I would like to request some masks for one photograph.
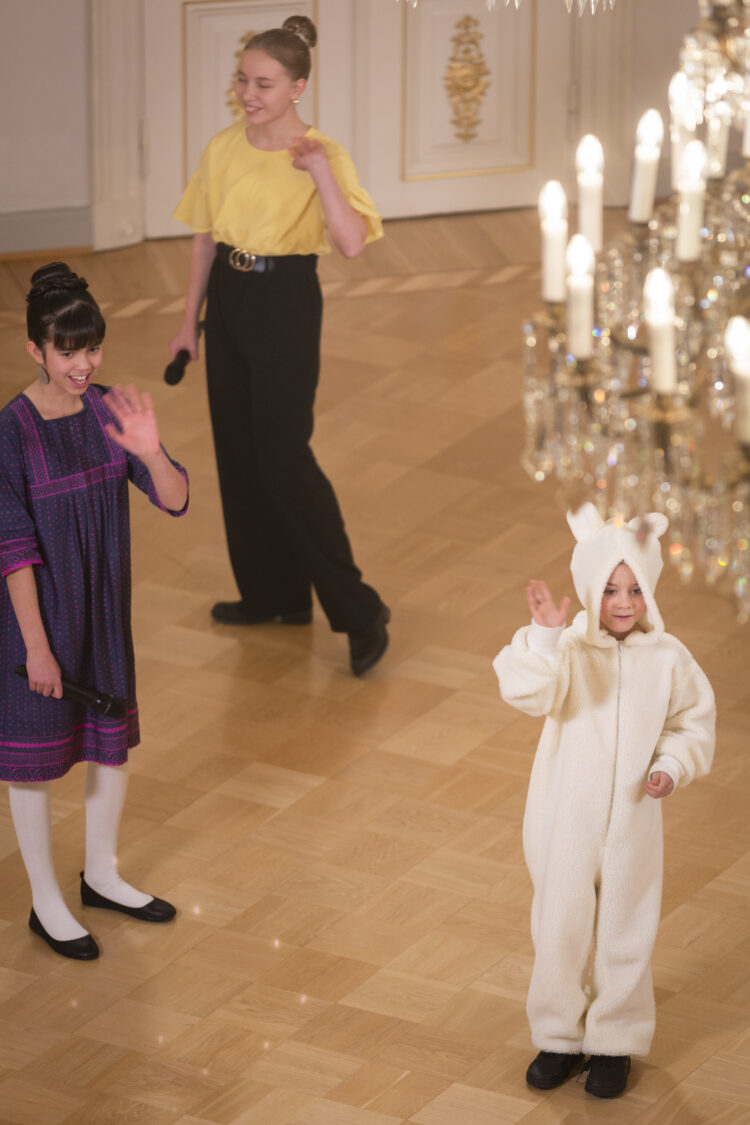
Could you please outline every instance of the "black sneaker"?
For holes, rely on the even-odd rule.
[[[583,1054],[560,1053],[541,1051],[532,1062],[526,1071],[526,1080],[528,1084],[538,1089],[552,1089],[562,1084],[570,1075],[577,1065],[583,1062],[584,1058]]]
[[[602,1098],[611,1098],[619,1096],[625,1091],[631,1066],[630,1056],[618,1056],[592,1055],[583,1069],[589,1071],[584,1090],[593,1095]]]

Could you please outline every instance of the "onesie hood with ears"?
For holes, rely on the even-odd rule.
[[[663,564],[659,539],[669,526],[666,517],[659,513],[652,513],[626,523],[616,520],[604,521],[593,503],[587,502],[574,512],[568,512],[567,519],[577,541],[571,561],[571,570],[576,592],[587,614],[585,633],[588,642],[599,643],[603,635],[600,619],[601,601],[608,579],[616,567],[623,561],[630,568],[639,584],[646,603],[646,612],[638,625],[640,629],[658,636],[664,633],[664,625],[655,601],[654,592]]]

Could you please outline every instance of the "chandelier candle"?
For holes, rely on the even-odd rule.
[[[588,239],[595,254],[602,249],[602,204],[604,156],[601,144],[593,134],[586,134],[577,147],[575,160],[577,175],[578,201],[578,224],[579,232]]]
[[[706,136],[708,160],[708,179],[723,179],[725,175],[732,111],[726,99],[727,89],[726,81],[720,76],[708,85],[706,93],[709,106],[706,111]]]
[[[678,192],[679,198],[676,253],[678,262],[696,262],[700,256],[701,242],[700,233],[704,218],[707,156],[706,148],[701,141],[693,140],[688,143],[683,153],[678,174]]]
[[[644,286],[644,318],[646,322],[651,362],[651,389],[656,394],[674,394],[677,389],[674,320],[675,316],[674,299],[674,287],[668,272],[658,267],[647,274]]]
[[[592,356],[594,295],[593,282],[593,275],[595,264],[595,255],[587,238],[581,234],[576,234],[570,241],[566,254],[567,278],[567,351],[578,360],[588,359]]]
[[[698,121],[693,104],[686,74],[679,70],[673,76],[669,84],[668,97],[670,112],[671,162],[672,191],[679,191],[679,171],[685,147],[695,137]]]
[[[725,334],[725,348],[729,366],[735,378],[735,430],[737,442],[745,446],[750,446],[750,321],[740,316],[735,316],[729,319]]]
[[[566,297],[565,266],[565,253],[568,236],[567,207],[567,199],[562,185],[557,181],[550,181],[541,189],[538,206],[541,221],[542,243],[542,299],[552,303],[563,303]]]
[[[656,187],[658,167],[664,135],[664,128],[661,116],[657,110],[651,108],[642,115],[637,127],[633,177],[629,213],[630,222],[642,224],[649,222],[652,217]]]

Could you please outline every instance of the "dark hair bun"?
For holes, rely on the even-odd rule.
[[[301,15],[296,15],[287,18],[282,25],[283,29],[290,31],[300,37],[306,44],[308,48],[312,48],[316,45],[318,36],[314,23],[307,16]]]
[[[31,276],[31,289],[27,297],[28,301],[35,300],[53,293],[69,293],[77,291],[82,292],[88,289],[88,284],[85,279],[74,273],[64,262],[53,262],[39,268]]]

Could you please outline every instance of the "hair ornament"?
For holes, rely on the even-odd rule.
[[[300,15],[298,16],[292,16],[285,20],[282,26],[282,30],[289,31],[296,36],[304,43],[308,50],[312,50],[317,41],[317,32],[315,26],[309,18]]]

